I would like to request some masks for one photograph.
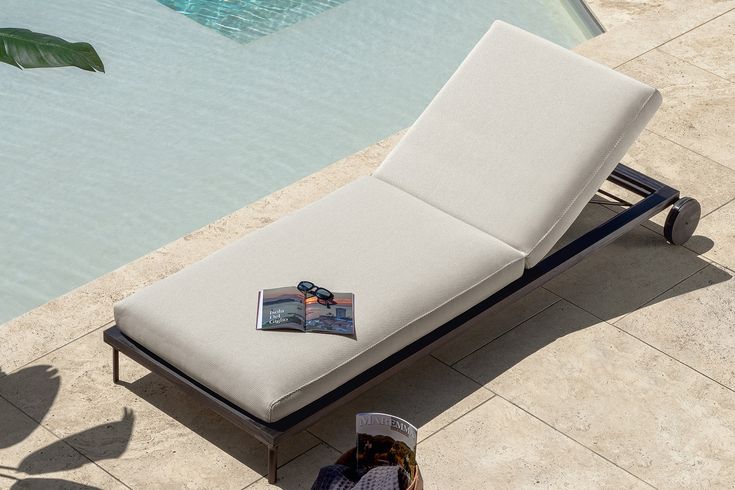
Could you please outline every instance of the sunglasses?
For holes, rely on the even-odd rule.
[[[330,308],[330,306],[333,302],[334,294],[330,291],[324,288],[316,286],[315,284],[309,281],[300,281],[296,288],[304,294],[305,298],[309,295],[315,296],[318,302]]]

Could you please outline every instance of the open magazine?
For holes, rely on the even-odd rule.
[[[333,299],[327,302],[320,302],[314,295],[307,298],[297,287],[281,287],[283,288],[266,289],[259,292],[257,321],[256,328],[260,330],[293,329],[308,332],[321,332],[348,335],[354,335],[354,295],[350,293],[334,293]]]
[[[357,462],[357,471],[360,475],[376,466],[393,465],[403,466],[411,479],[415,476],[416,466],[415,454],[417,441],[417,430],[413,425],[402,419],[391,415],[380,413],[357,413],[356,420],[357,444],[356,448]]]

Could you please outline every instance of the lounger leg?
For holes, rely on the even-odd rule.
[[[119,352],[118,350],[113,348],[112,368],[113,374],[113,383],[118,384],[119,380]]]
[[[270,447],[269,445],[268,450],[268,482],[271,484],[275,484],[277,477],[277,446]]]

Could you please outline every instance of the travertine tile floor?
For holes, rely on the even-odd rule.
[[[420,425],[419,460],[428,488],[520,488],[524,487],[625,488],[735,488],[735,204],[735,1],[702,0],[657,2],[596,0],[588,2],[611,31],[579,47],[578,51],[660,88],[666,102],[624,161],[700,199],[705,214],[695,237],[684,247],[668,246],[661,235],[662,215],[647,223],[504,311],[474,320],[472,330],[287,442],[282,449],[279,488],[308,488],[319,467],[332,461],[352,443],[354,411],[383,410],[405,417]],[[0,327],[0,488],[265,488],[265,451],[258,443],[191,401],[175,387],[122,357],[123,387],[111,384],[110,351],[101,341],[101,328],[111,320],[111,305],[116,300],[372,170],[399,138],[400,134],[340,162],[17,319]],[[590,204],[568,235],[572,237],[615,210]]]

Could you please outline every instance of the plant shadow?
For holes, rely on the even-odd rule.
[[[39,422],[47,415],[60,389],[60,378],[56,369],[48,365],[39,365],[37,366],[27,367],[13,373],[5,374],[0,368],[0,378],[17,376],[27,380],[27,386],[31,386],[37,394],[35,409]],[[0,420],[0,449],[8,448],[21,442],[27,438],[36,427],[32,424],[25,424],[2,427],[9,422]]]
[[[25,455],[17,466],[8,466],[5,462],[0,465],[0,479],[14,481],[11,488],[50,488],[91,489],[95,487],[72,481],[59,478],[26,477],[26,475],[42,475],[61,472],[71,471],[104,459],[119,458],[126,450],[130,440],[135,418],[132,410],[125,408],[121,420],[96,426],[54,441]],[[22,443],[37,431],[43,431],[40,424],[48,413],[59,392],[61,379],[56,368],[49,365],[40,365],[23,368],[10,373],[3,373],[2,377],[4,385],[16,390],[34,390],[33,406],[29,408],[29,413],[24,413],[7,403],[0,405],[0,449],[8,449]],[[82,452],[87,457],[82,456],[78,451]],[[15,475],[7,474],[12,471]]]

